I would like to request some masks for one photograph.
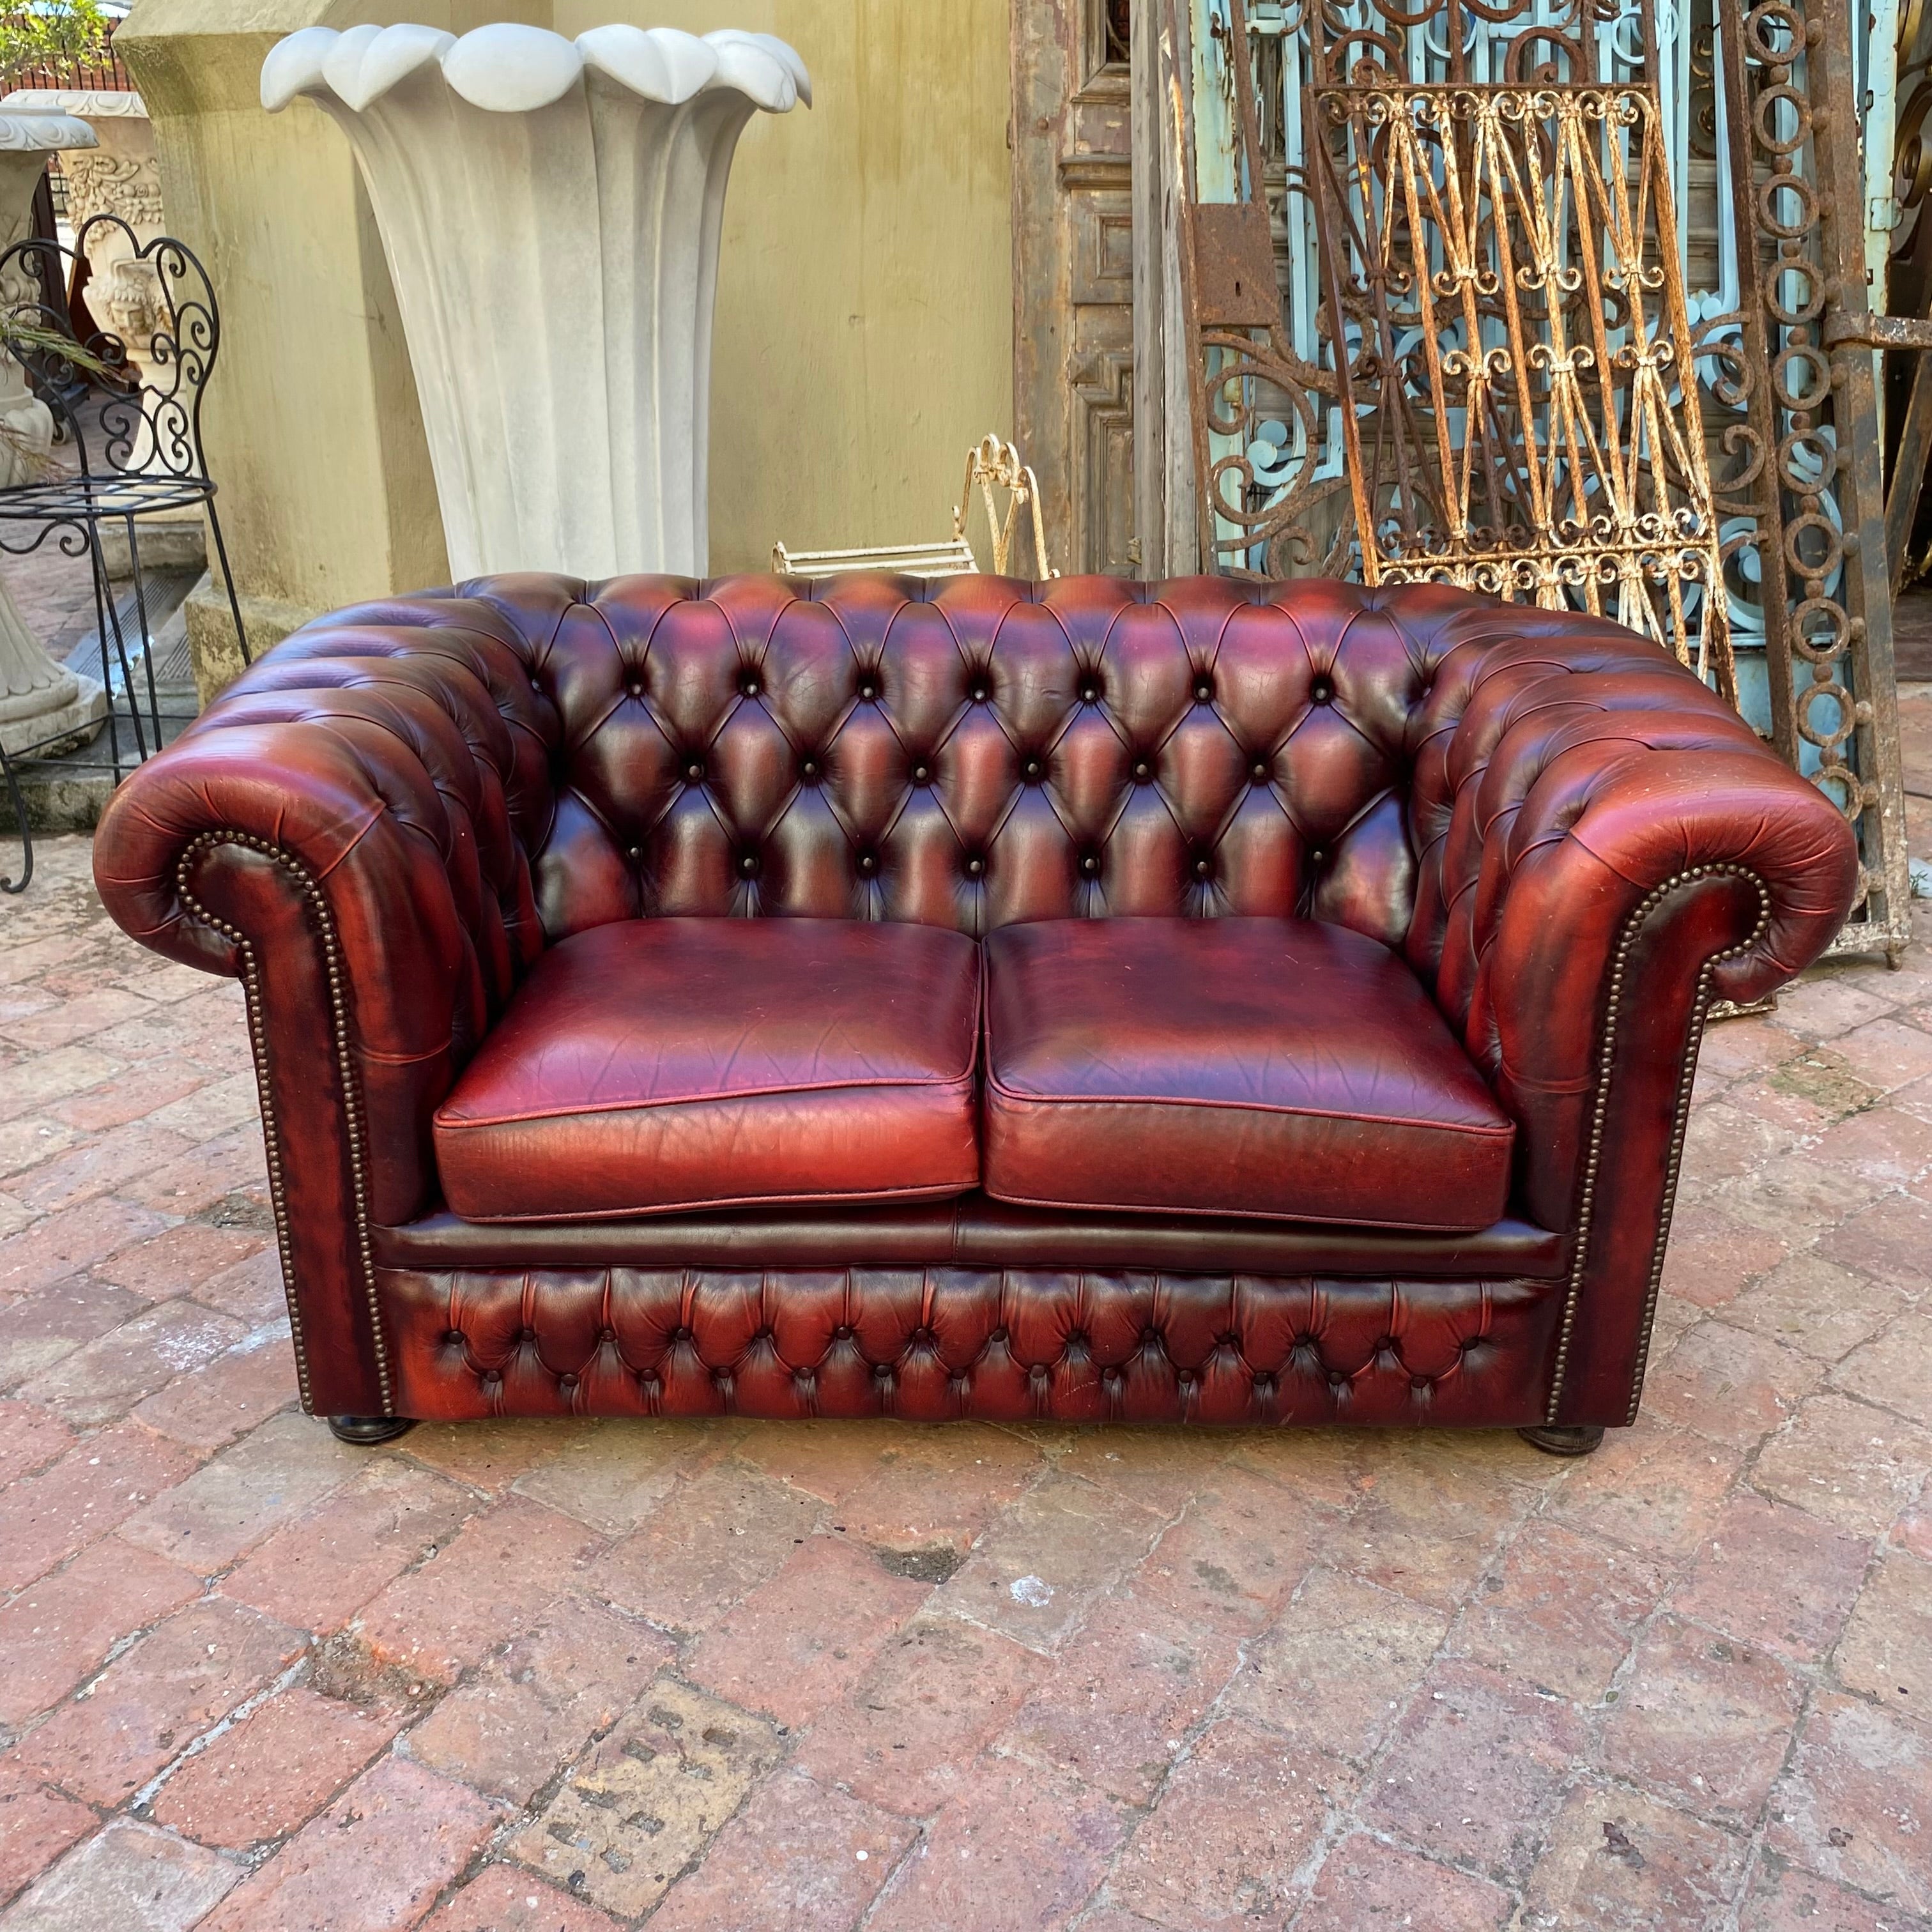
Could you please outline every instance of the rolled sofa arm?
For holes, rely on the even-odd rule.
[[[94,842],[94,877],[108,910],[128,932],[168,957],[244,980],[304,1403],[317,1413],[387,1413],[388,1366],[374,1314],[368,1229],[418,1212],[434,1185],[429,1120],[460,1068],[542,943],[526,852],[548,824],[549,783],[541,718],[512,616],[499,608],[448,597],[346,610],[298,633],[228,689],[172,747],[133,773],[110,801]]]
[[[1628,632],[1587,619],[1551,613],[1537,634],[1504,636],[1485,614],[1470,614],[1439,666],[1416,782],[1415,821],[1424,850],[1409,953],[1520,1125],[1518,1196],[1530,1216],[1573,1237],[1568,1306],[1550,1420],[1622,1424],[1635,1415],[1701,1032],[1714,1000],[1752,1001],[1772,992],[1816,958],[1840,928],[1862,880],[1856,836],[1830,799],[1790,769],[1694,676]]]

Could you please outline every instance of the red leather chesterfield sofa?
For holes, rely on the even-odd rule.
[[[118,791],[98,833],[96,876],[113,916],[157,951],[244,982],[302,1400],[352,1440],[378,1440],[417,1418],[587,1414],[1518,1426],[1547,1448],[1579,1450],[1636,1412],[1700,1034],[1712,1000],[1759,998],[1820,952],[1854,898],[1859,860],[1845,821],[1686,670],[1616,625],[1429,587],[893,578],[572,580],[529,574],[345,610],[288,638]]]

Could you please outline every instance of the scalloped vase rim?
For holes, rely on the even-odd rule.
[[[0,152],[50,152],[98,146],[98,135],[86,122],[67,112],[49,110],[37,110],[0,106]]]
[[[0,97],[0,113],[61,112],[81,118],[148,118],[144,100],[137,90],[128,89],[60,88],[15,89]]]
[[[597,72],[648,102],[676,106],[706,91],[730,89],[766,112],[784,112],[812,99],[809,74],[797,52],[776,36],[729,28],[696,36],[675,28],[606,25],[568,39],[545,28],[506,22],[483,25],[460,36],[417,23],[302,29],[279,40],[263,60],[260,99],[267,111],[279,112],[298,95],[329,94],[358,113],[404,80],[434,62],[452,92],[474,106],[497,112],[533,112],[559,100],[587,70]]]

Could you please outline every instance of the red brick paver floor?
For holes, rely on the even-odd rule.
[[[112,930],[88,888],[83,842],[52,841],[33,892],[0,914],[0,1932],[612,1932],[614,1927],[1126,1932],[1228,1928],[1712,1928],[1738,1932],[1932,1932],[1932,942],[1899,970],[1840,964],[1709,1039],[1642,1421],[1577,1465],[1544,1458],[1510,1435],[1252,1434],[624,1423],[422,1429],[388,1450],[352,1452],[296,1412],[236,988],[154,960]],[[1932,774],[1932,687],[1906,704],[1915,770]]]

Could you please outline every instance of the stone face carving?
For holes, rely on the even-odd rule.
[[[101,685],[56,664],[26,630],[4,582],[0,582],[0,741],[13,753],[48,740],[91,737],[105,716],[106,700]],[[87,123],[62,113],[0,112],[0,252],[25,238],[30,229],[32,196],[50,152],[92,149],[97,137]],[[33,478],[51,446],[54,423],[47,406],[32,394],[20,363],[0,351],[0,488],[10,488]],[[11,266],[0,280],[0,308],[9,310],[40,301],[39,284]]]
[[[724,29],[699,38],[670,29],[602,26],[571,40],[540,29],[503,22],[454,37],[422,26],[304,29],[278,44],[263,64],[261,98],[272,112],[304,94],[327,111],[347,133],[374,206],[404,321],[454,575],[542,568],[596,578],[634,570],[703,574],[707,558],[707,449],[711,326],[724,190],[736,140],[754,112],[784,112],[811,96],[806,68],[788,45],[766,35]]]

